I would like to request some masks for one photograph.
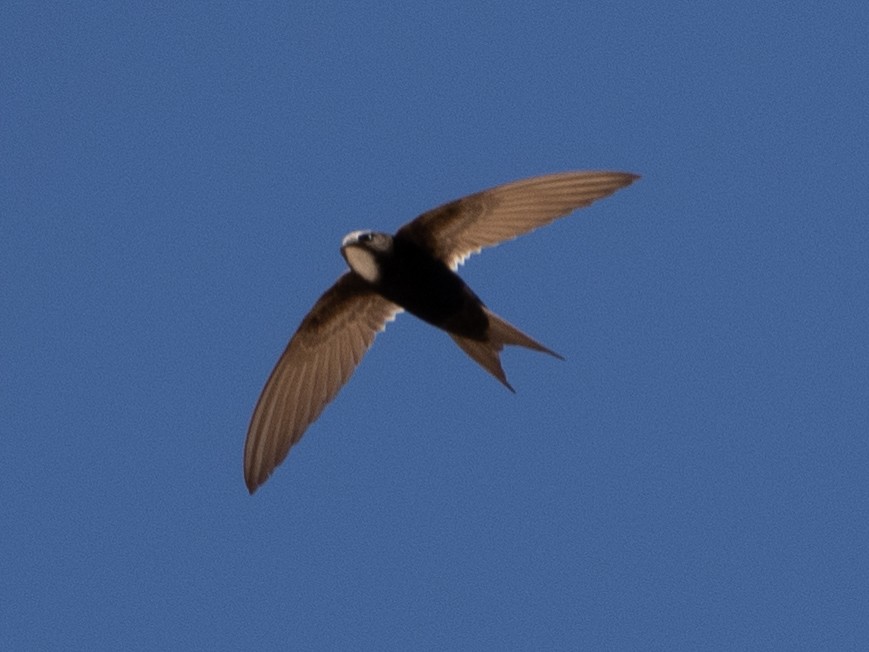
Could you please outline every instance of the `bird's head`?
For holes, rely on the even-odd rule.
[[[341,252],[351,269],[368,282],[375,283],[380,279],[380,265],[383,258],[391,254],[393,247],[393,239],[391,235],[383,233],[368,231],[354,231],[344,237],[341,247]]]

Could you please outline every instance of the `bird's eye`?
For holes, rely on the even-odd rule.
[[[369,232],[370,233],[365,233],[359,236],[359,241],[362,242],[370,242],[373,238],[373,234]]]

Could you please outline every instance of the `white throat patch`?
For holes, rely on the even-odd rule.
[[[354,272],[370,283],[376,283],[380,277],[380,270],[373,254],[364,247],[351,245],[344,248],[344,252],[349,265]]]

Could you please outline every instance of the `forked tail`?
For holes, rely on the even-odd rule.
[[[500,361],[500,352],[505,345],[519,346],[546,353],[563,360],[563,357],[522,332],[484,307],[489,323],[486,341],[481,341],[449,333],[462,350],[509,389],[515,393],[514,389],[508,382]]]

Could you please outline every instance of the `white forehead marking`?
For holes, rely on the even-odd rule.
[[[380,272],[376,261],[372,253],[358,245],[355,246],[351,244],[344,249],[345,256],[352,270],[358,274],[364,279],[370,283],[376,283],[380,276]],[[345,238],[345,243],[347,242],[347,238]]]
[[[371,232],[367,230],[358,230],[350,233],[345,236],[342,241],[342,247],[347,245],[353,243],[357,242],[358,238],[362,235]]]

